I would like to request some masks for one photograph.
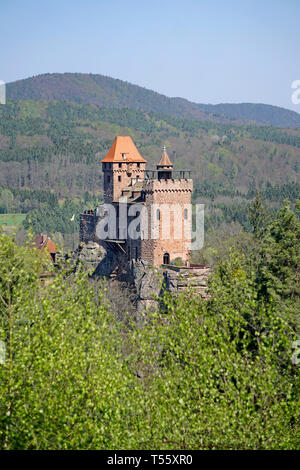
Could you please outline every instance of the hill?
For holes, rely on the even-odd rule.
[[[172,116],[187,119],[204,120],[228,123],[233,122],[240,125],[250,121],[260,124],[283,127],[300,127],[300,114],[293,111],[278,107],[264,104],[243,103],[239,104],[223,104],[213,105],[192,103],[182,98],[171,98],[139,86],[117,79],[96,74],[63,73],[65,74],[44,74],[7,84],[7,98],[13,100],[46,100],[69,101],[81,104],[95,104],[103,107],[114,108],[126,108],[166,114]]]
[[[99,162],[106,154],[116,135],[130,135],[141,153],[147,160],[148,167],[154,166],[160,158],[161,148],[165,144],[176,169],[191,168],[195,187],[193,199],[205,204],[206,210],[205,224],[207,229],[217,227],[224,223],[237,223],[243,226],[247,223],[248,205],[258,189],[274,209],[286,198],[295,201],[300,192],[300,130],[285,130],[274,127],[248,125],[244,126],[207,121],[187,120],[151,112],[106,108],[98,106],[54,101],[10,101],[5,105],[0,106],[0,213],[26,213],[39,210],[32,218],[36,221],[36,231],[58,231],[69,234],[73,229],[70,219],[74,213],[78,214],[84,207],[92,208],[102,196],[102,172]]]
[[[261,124],[280,127],[291,127],[300,128],[300,114],[290,110],[281,107],[257,103],[243,103],[235,104],[223,103],[225,104],[207,105],[203,104],[199,105],[204,111],[218,115],[224,115],[232,117],[232,118],[247,121],[252,121]]]

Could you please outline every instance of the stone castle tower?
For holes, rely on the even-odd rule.
[[[164,147],[161,158],[155,169],[146,170],[146,160],[140,155],[130,136],[117,136],[108,153],[102,161],[102,168],[104,176],[104,205],[99,207],[96,211],[88,211],[80,216],[80,242],[95,241],[128,261],[141,259],[154,266],[174,264],[175,259],[183,264],[189,264],[190,259],[192,214],[191,209],[191,197],[193,185],[189,170],[175,170]],[[97,224],[102,217],[101,210],[107,203],[115,208],[117,220],[117,230],[115,236],[104,240],[97,237]],[[121,222],[121,212],[124,216],[126,210],[126,227]],[[133,235],[130,230],[130,225],[136,228]]]
[[[122,190],[136,182],[140,182],[144,180],[146,161],[139,153],[130,137],[126,136],[118,136],[114,141],[112,146],[106,156],[102,161],[102,168],[104,176],[104,202],[107,203],[118,202],[119,198],[122,193]]]

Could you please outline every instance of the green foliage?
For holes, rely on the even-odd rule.
[[[249,210],[249,220],[252,226],[254,235],[258,238],[262,236],[264,231],[267,224],[267,216],[268,218],[267,212],[260,195],[258,194],[257,194],[252,204],[250,205]]]
[[[217,265],[228,258],[231,248],[245,256],[250,257],[252,253],[256,251],[257,247],[257,243],[252,234],[247,231],[243,230],[240,224],[231,222],[230,224],[221,224],[219,228],[217,229],[213,226],[209,229],[205,235],[204,246],[201,250],[192,252],[192,259],[193,263],[200,264],[209,265],[213,267]]]
[[[299,131],[282,130],[266,127],[245,126],[217,121],[207,114],[203,114],[203,120],[184,119],[178,115],[161,114],[159,107],[147,112],[138,109],[112,108],[97,105],[56,101],[8,101],[7,105],[0,109],[0,213],[14,212],[23,213],[41,209],[41,203],[46,203],[51,208],[57,205],[57,199],[82,199],[85,192],[102,194],[102,171],[98,164],[112,143],[116,134],[132,135],[137,146],[147,160],[150,167],[160,159],[159,147],[167,143],[176,168],[191,168],[194,181],[193,202],[204,202],[206,206],[206,229],[217,227],[224,222],[238,221],[246,229],[251,229],[247,220],[248,205],[258,191],[267,203],[271,203],[274,211],[286,197],[294,203],[299,193]]]
[[[19,226],[25,218],[25,215],[23,214],[0,214],[0,226]]]
[[[27,230],[30,226],[35,233],[43,233],[41,232],[52,233],[59,232],[63,234],[75,233],[79,233],[79,216],[81,212],[86,209],[94,209],[100,201],[100,198],[93,196],[86,192],[82,200],[67,200],[60,204],[53,204],[41,203],[38,209],[36,209],[28,213],[23,223],[24,226]],[[74,221],[71,220],[73,215],[75,215]]]
[[[8,189],[5,189],[5,188],[0,191],[0,213],[7,213],[11,212],[13,204],[13,196],[12,192]]]
[[[295,329],[299,329],[300,291],[299,283],[300,263],[300,225],[299,212],[295,213],[291,208],[287,200],[285,204],[279,211],[276,218],[269,223],[264,234],[262,234],[258,252],[257,269],[257,281],[259,288],[260,295],[265,299],[269,300],[274,299],[279,301],[281,315],[286,316],[292,321]]]
[[[152,315],[143,330],[136,333],[139,354],[135,357],[138,374],[145,378],[145,385],[152,393],[145,397],[148,421],[144,426],[152,432],[152,444],[155,448],[208,449],[269,449],[297,447],[297,420],[299,416],[297,409],[297,383],[293,376],[291,364],[291,343],[294,335],[288,324],[278,318],[275,309],[259,302],[256,295],[254,281],[249,278],[240,259],[235,255],[231,261],[223,264],[211,281],[211,302],[200,302],[192,295],[175,299],[166,296],[164,300],[167,310],[165,317],[156,314]]]
[[[17,247],[6,237],[2,236],[0,246],[0,264],[1,294],[0,300],[1,322],[1,338],[6,344],[6,363],[0,366],[0,447],[6,449],[69,449],[134,447],[138,445],[131,433],[138,410],[132,405],[139,402],[136,394],[139,388],[136,378],[130,374],[125,362],[120,360],[121,338],[113,319],[104,306],[95,304],[95,292],[88,284],[86,276],[79,275],[70,280],[59,274],[50,285],[42,290],[38,284],[39,264],[32,250]]]
[[[292,325],[278,313],[277,299],[265,300],[259,296],[255,274],[244,257],[235,252],[225,261],[220,263],[210,281],[211,300],[205,301],[191,293],[174,298],[165,292],[163,299],[164,313],[150,312],[142,325],[131,324],[127,326],[111,312],[103,291],[83,273],[71,274],[69,269],[58,273],[48,286],[40,287],[39,278],[41,269],[51,269],[37,251],[18,247],[8,237],[0,235],[0,338],[6,344],[6,362],[0,365],[0,447],[7,449],[299,449],[299,377],[291,362],[291,346],[295,336]]]

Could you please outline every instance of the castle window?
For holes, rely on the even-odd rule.
[[[137,163],[137,168],[140,168],[140,163]]]
[[[122,157],[125,162],[126,160],[126,154],[124,153],[122,153]]]
[[[120,169],[122,167],[122,163],[120,163],[118,165]]]
[[[156,212],[157,216],[157,220],[160,220],[160,211],[161,210],[157,209],[157,214]]]
[[[187,220],[188,218],[188,209],[184,209],[184,219]]]
[[[168,265],[170,264],[170,257],[169,253],[164,253],[163,258],[163,264]]]
[[[118,181],[121,182],[121,176],[118,176]]]

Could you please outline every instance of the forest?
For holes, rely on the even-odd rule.
[[[300,199],[293,210],[287,200],[271,219],[261,199],[258,195],[250,207],[248,216],[252,231],[240,236],[240,244],[222,244],[222,256],[216,264],[209,283],[210,299],[206,300],[188,293],[177,297],[162,293],[161,308],[137,320],[115,289],[113,298],[108,297],[109,281],[91,278],[84,270],[75,270],[69,264],[58,266],[51,284],[40,286],[40,275],[43,270],[50,269],[49,260],[30,247],[30,232],[26,246],[17,246],[11,237],[0,232],[0,346],[0,448],[5,449],[179,449],[299,449],[299,351],[296,341],[299,336]]]
[[[103,108],[94,104],[89,105],[54,101],[10,101],[4,106],[0,106],[0,214],[21,213],[26,214],[24,225],[27,229],[30,220],[36,232],[59,233],[63,236],[74,231],[68,220],[76,213],[75,231],[77,230],[79,213],[84,209],[93,209],[102,198],[102,174],[100,162],[110,147],[116,135],[130,135],[147,161],[148,168],[154,167],[160,157],[161,147],[165,145],[175,168],[190,168],[193,173],[194,185],[193,202],[205,203],[206,230],[219,227],[230,232],[232,223],[241,230],[248,229],[247,220],[248,207],[258,191],[274,213],[287,197],[293,204],[299,195],[299,156],[300,130],[219,122],[181,119],[170,115],[126,109]]]
[[[282,457],[285,465],[300,449],[300,90],[299,31],[300,1],[245,0],[85,1],[0,1],[1,70],[0,75],[0,451],[9,457],[46,457],[50,466],[56,455],[70,464],[70,457],[96,457],[97,469],[121,464],[123,468],[143,470],[152,465],[198,465],[198,470],[210,470],[216,458],[229,466],[240,459]]]
[[[231,121],[182,119],[173,115],[127,108],[119,109],[92,104],[35,99],[9,102],[0,108],[0,215],[10,224],[0,226],[0,447],[7,449],[299,449],[299,332],[300,204],[299,163],[300,131]],[[73,247],[79,227],[79,213],[86,209],[94,209],[103,199],[101,161],[117,135],[130,135],[150,168],[157,164],[164,144],[176,169],[191,168],[194,182],[192,202],[205,204],[205,241],[203,249],[192,253],[192,261],[212,266],[207,301],[188,292],[177,297],[165,292],[160,299],[160,308],[138,318],[124,289],[108,280],[93,278],[78,263],[75,267],[66,260],[53,267],[48,259],[31,248],[33,235],[42,231],[62,241],[60,249],[65,252]],[[40,279],[44,271],[52,272],[51,282],[42,285]],[[13,215],[20,221],[15,227]]]

